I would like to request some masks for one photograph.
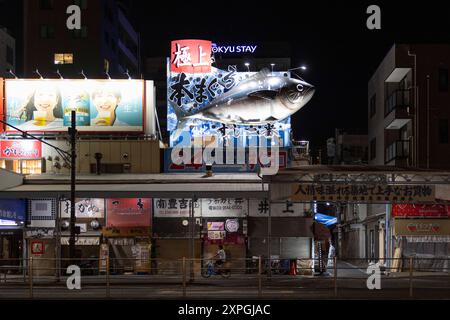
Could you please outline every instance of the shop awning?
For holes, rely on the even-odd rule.
[[[324,214],[316,213],[314,217],[315,221],[316,221],[323,224],[328,227],[332,227],[333,225],[337,224],[337,217],[325,215]]]

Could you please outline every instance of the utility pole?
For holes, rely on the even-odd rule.
[[[70,200],[71,204],[70,209],[70,228],[69,251],[70,259],[75,259],[75,239],[76,235],[75,224],[76,220],[75,211],[75,200],[76,164],[76,111],[72,109],[71,114],[71,127],[68,129],[70,138],[71,152],[71,185]]]

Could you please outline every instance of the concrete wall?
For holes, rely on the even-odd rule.
[[[90,165],[96,163],[95,157],[95,153],[102,153],[103,157],[101,162],[105,164],[130,164],[130,173],[160,173],[160,155],[159,142],[156,140],[88,140],[84,141],[82,140],[77,142],[77,173],[87,174],[90,173]],[[43,144],[43,155],[46,160],[50,156],[54,159],[59,154],[52,148]],[[69,150],[70,148],[66,141],[51,141],[50,143],[64,150]],[[52,165],[52,161],[45,160],[45,166],[46,172],[51,173],[55,171]],[[69,172],[68,168],[62,168],[59,173],[68,174]],[[64,162],[60,161],[61,165]]]

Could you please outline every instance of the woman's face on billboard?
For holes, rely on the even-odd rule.
[[[98,111],[107,111],[111,112],[115,110],[115,109],[118,105],[120,101],[120,100],[114,93],[105,91],[100,91],[102,92],[97,92],[93,97],[93,102],[96,107]]]
[[[46,89],[44,88],[40,88],[35,91],[34,100],[34,105],[38,111],[42,111],[47,112],[51,111],[54,109],[58,102],[58,96],[56,92],[50,88]]]

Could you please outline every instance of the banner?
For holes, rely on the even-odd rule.
[[[151,199],[147,198],[122,198],[120,199],[107,199],[106,203],[107,205],[106,212],[107,210],[107,227],[149,227],[151,224]]]
[[[440,236],[450,236],[450,219],[394,219],[394,236],[431,236],[435,235]]]
[[[270,212],[271,216],[276,217],[304,217],[305,215],[306,204],[295,202],[287,201],[284,203],[270,203]],[[250,199],[250,207],[249,216],[254,217],[269,217],[269,203],[267,199]]]
[[[25,221],[26,215],[26,204],[24,200],[11,199],[0,199],[0,219],[4,220],[13,221]]]
[[[450,217],[450,205],[432,204],[434,205],[422,204],[392,204],[392,216],[395,217]]]
[[[167,199],[156,198],[153,199],[154,207],[154,213],[155,217],[163,218],[168,217],[189,217],[190,207],[193,199],[175,198]],[[201,217],[200,203],[201,199],[194,202],[194,217]]]
[[[90,198],[82,198],[84,199],[77,198],[75,206],[75,214],[77,218],[104,218],[105,208],[104,199]],[[70,200],[60,201],[60,210],[61,218],[70,218]]]
[[[369,203],[404,202],[428,202],[435,201],[435,187],[431,185],[356,185],[334,184],[292,184],[292,194],[289,200],[306,202],[313,201],[351,201]]]
[[[243,217],[247,216],[248,212],[248,200],[240,198],[232,199],[218,198],[220,199],[201,199],[202,213],[202,217]]]
[[[41,141],[35,140],[0,140],[0,158],[5,159],[40,159],[42,156],[42,145]]]
[[[6,108],[6,121],[24,131],[49,132],[67,132],[67,127],[71,126],[71,111],[75,109],[77,130],[89,132],[143,132],[144,82],[140,80],[77,80],[73,79],[53,80],[23,80],[7,79],[5,84]],[[15,131],[12,127],[7,127],[7,131]]]
[[[211,71],[211,52],[212,42],[207,40],[186,39],[184,40],[175,40],[171,42],[171,57],[170,68],[172,72],[202,73],[206,73]]]

